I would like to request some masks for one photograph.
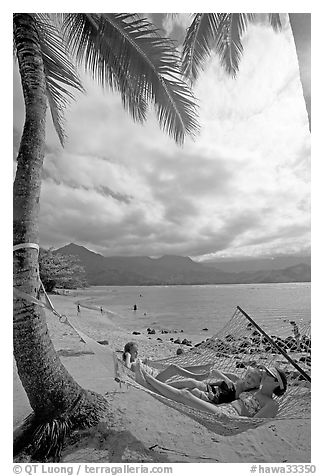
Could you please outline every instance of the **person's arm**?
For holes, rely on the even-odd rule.
[[[131,356],[129,352],[126,352],[125,357],[125,358],[124,362],[126,367],[130,369],[131,369]]]
[[[236,374],[230,372],[226,372],[223,374],[231,380],[231,381],[235,383],[236,382],[241,378]]]
[[[212,369],[209,375],[209,379],[211,380],[214,377],[225,381],[229,386],[233,386],[235,382],[237,380],[237,376],[235,374],[227,373],[223,373],[220,371],[216,369]]]
[[[266,405],[261,408],[254,416],[256,418],[271,418],[275,417],[278,411],[279,406],[278,403],[273,400],[270,400],[270,401],[266,403]]]

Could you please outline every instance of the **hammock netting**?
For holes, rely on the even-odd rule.
[[[271,366],[276,365],[286,373],[288,385],[285,394],[281,397],[274,397],[279,404],[279,410],[275,419],[304,418],[310,418],[311,401],[310,382],[311,358],[311,337],[310,322],[305,322],[302,318],[294,319],[278,315],[270,319],[265,316],[257,320],[252,319],[238,306],[232,317],[220,331],[212,337],[198,344],[183,354],[156,361],[149,361],[148,365],[153,368],[162,370],[172,364],[191,370],[197,373],[203,372],[214,367],[224,373],[229,372],[234,373],[240,377],[244,375],[247,367],[260,365]],[[236,428],[242,431],[244,427],[249,428],[259,425],[270,419],[251,418],[238,416],[224,417],[198,410],[174,401],[159,394],[151,388],[142,386],[135,381],[134,373],[125,367],[116,356],[115,361],[117,380],[144,390],[168,405],[189,416],[210,429],[217,430],[221,425],[223,434],[227,429],[232,435]]]

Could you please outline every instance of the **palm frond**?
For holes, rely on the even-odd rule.
[[[45,14],[34,14],[38,32],[39,40],[43,59],[46,85],[46,91],[53,122],[57,134],[62,145],[64,144],[65,135],[64,128],[64,111],[70,100],[74,99],[72,90],[84,91],[83,87],[74,67],[69,58],[67,50],[65,49],[61,34],[51,20],[50,16]]]
[[[196,106],[191,90],[181,78],[179,67],[179,56],[172,41],[159,35],[157,29],[146,19],[134,14],[73,14],[67,15],[64,27],[68,42],[71,46],[78,62],[86,67],[100,83],[120,92],[124,106],[128,108],[135,120],[144,120],[147,105],[153,102],[161,128],[166,131],[179,143],[183,142],[185,134],[194,134],[198,128],[196,120]]]
[[[210,54],[214,45],[217,29],[219,22],[219,14],[207,14],[199,13],[194,16],[194,18],[188,30],[184,42],[182,56],[182,70],[184,75],[193,82],[197,79],[199,72],[203,69],[203,65],[205,61]]]
[[[166,14],[171,20],[175,20],[179,17],[180,13],[168,13]]]
[[[242,37],[246,30],[248,23],[254,20],[254,14],[250,13],[224,13],[220,15],[220,19],[217,30],[216,39],[216,52],[219,54],[221,62],[227,72],[235,77],[238,71],[240,62],[243,52]]]
[[[118,58],[108,43],[103,41],[101,29],[101,20],[98,16],[96,18],[88,14],[73,14],[65,16],[64,27],[67,42],[70,46],[72,52],[75,56],[79,65],[84,64],[85,68],[99,83],[102,87],[108,87],[114,91],[118,91],[121,95],[123,106],[131,115],[135,121],[143,122],[146,118],[147,105],[141,94],[138,94],[134,86],[136,79],[124,73],[121,69],[117,68],[118,62]]]
[[[282,29],[282,25],[279,13],[268,13],[268,19],[270,24],[274,30],[275,31],[279,31]]]

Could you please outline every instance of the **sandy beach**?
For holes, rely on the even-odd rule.
[[[78,383],[84,387],[106,395],[112,409],[109,417],[94,428],[72,435],[63,451],[62,462],[66,463],[81,462],[98,463],[129,462],[248,463],[257,462],[262,463],[299,462],[306,463],[311,461],[311,426],[309,420],[273,420],[257,428],[231,435],[225,435],[212,432],[192,419],[163,404],[143,391],[118,385],[114,380],[113,360],[110,368],[104,367],[70,326],[60,323],[54,315],[46,311],[48,326],[51,337],[62,362]],[[51,299],[55,307],[60,313],[78,318],[79,326],[82,331],[98,341],[107,340],[109,349],[122,350],[125,343],[130,340],[138,341],[140,356],[156,359],[174,355],[178,346],[170,342],[170,335],[149,335],[145,334],[135,335],[111,322],[107,313],[101,314],[99,309],[89,309],[81,306],[81,311],[77,316],[76,307],[77,300],[82,305],[82,296],[76,292],[66,296],[53,295]],[[14,427],[18,425],[31,410],[27,397],[18,377],[14,362]]]

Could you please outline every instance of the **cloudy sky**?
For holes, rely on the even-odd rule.
[[[79,95],[66,114],[66,130],[68,138],[65,148],[61,148],[49,120],[47,130],[47,144],[41,196],[40,241],[43,247],[59,247],[72,241],[104,255],[136,255],[159,256],[165,254],[187,255],[198,259],[223,258],[267,257],[282,254],[308,254],[310,250],[310,136],[306,111],[300,81],[296,53],[289,23],[281,33],[274,33],[270,27],[260,24],[250,26],[244,41],[244,54],[237,79],[231,79],[221,68],[217,58],[212,57],[194,88],[195,95],[199,100],[200,135],[194,140],[187,139],[183,147],[178,146],[160,130],[153,113],[144,125],[135,124],[123,109],[119,96],[102,90],[88,78],[84,78],[87,95]],[[14,67],[14,152],[18,146],[23,124],[24,110],[18,73]],[[187,19],[183,16],[175,26],[161,15],[153,15],[152,20],[174,38],[182,38]]]

